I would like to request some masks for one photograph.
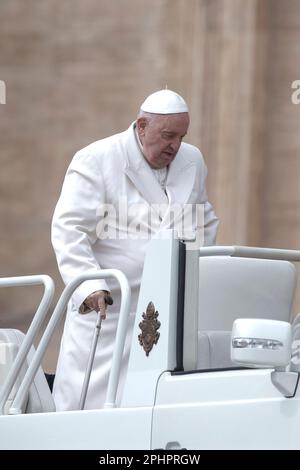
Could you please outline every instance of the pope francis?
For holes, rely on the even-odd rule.
[[[177,208],[202,206],[202,218],[192,217],[188,230],[204,232],[204,245],[211,245],[215,243],[218,221],[208,200],[205,185],[207,171],[202,155],[196,147],[182,142],[189,126],[188,108],[183,98],[172,90],[161,90],[147,97],[140,109],[137,119],[126,131],[93,143],[76,153],[67,171],[61,194],[54,213],[52,228],[52,241],[61,275],[65,283],[69,283],[76,275],[105,268],[117,268],[124,272],[130,282],[132,293],[132,307],[122,366],[119,394],[122,390],[126,373],[133,324],[146,247],[150,238],[162,229],[176,228],[185,213]],[[104,403],[120,303],[119,293],[115,282],[87,281],[77,289],[69,305],[60,350],[53,392],[57,410],[73,410],[78,409],[97,314],[99,310],[103,319],[99,346],[97,350],[85,405],[86,409],[100,408]],[[113,305],[106,311],[112,297]]]

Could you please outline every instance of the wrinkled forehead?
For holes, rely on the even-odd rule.
[[[180,113],[176,114],[155,115],[152,121],[153,125],[157,129],[161,131],[163,130],[165,131],[172,132],[181,133],[185,134],[187,132],[189,125],[189,113]]]

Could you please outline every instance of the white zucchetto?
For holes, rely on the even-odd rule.
[[[168,89],[163,89],[148,96],[142,104],[140,109],[145,112],[156,114],[172,114],[183,113],[188,112],[188,108],[186,103],[184,99],[180,95],[175,92]]]

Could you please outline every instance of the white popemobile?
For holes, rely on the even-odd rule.
[[[296,318],[291,325],[290,317],[296,283],[296,271],[291,261],[300,261],[300,251],[229,246],[194,248],[192,243],[177,239],[174,232],[166,231],[162,237],[151,241],[146,256],[137,310],[125,387],[120,401],[116,400],[130,301],[130,290],[126,277],[115,269],[79,276],[66,287],[53,313],[38,347],[34,350],[32,344],[50,305],[53,294],[53,281],[47,276],[30,276],[0,279],[0,286],[44,284],[45,290],[43,298],[26,336],[16,330],[0,329],[0,449],[199,449],[299,449],[300,414],[299,367],[300,360],[297,347],[300,337],[300,323]],[[47,346],[73,292],[79,284],[87,279],[105,279],[113,276],[119,282],[122,295],[121,307],[106,401],[103,409],[56,412],[53,400],[40,365]],[[101,333],[98,341],[99,322],[96,326],[81,401],[83,409],[96,346],[101,348]]]

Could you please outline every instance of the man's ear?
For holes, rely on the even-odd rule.
[[[147,119],[144,117],[139,117],[136,122],[137,129],[140,136],[143,136],[145,132],[145,129],[147,125]]]

